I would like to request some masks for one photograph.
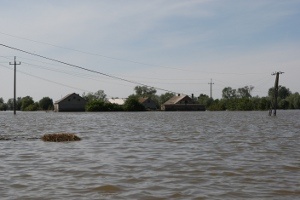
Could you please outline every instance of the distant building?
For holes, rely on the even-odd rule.
[[[147,109],[145,110],[157,110],[157,107],[155,102],[149,97],[144,97],[146,98],[141,97],[138,99],[141,104]]]
[[[79,95],[75,93],[72,93],[55,102],[54,105],[54,110],[57,112],[81,112],[85,111],[86,100]]]
[[[198,104],[191,98],[187,95],[177,95],[179,96],[175,96],[170,99],[161,106],[161,110],[168,111],[205,111],[205,106],[203,105]]]
[[[124,98],[113,98],[106,100],[111,103],[119,105],[123,105],[125,103],[126,99]]]

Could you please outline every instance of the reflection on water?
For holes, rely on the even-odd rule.
[[[246,198],[255,199],[296,199],[300,197],[300,122],[299,117],[300,111],[279,111],[277,117],[269,117],[267,112],[152,112],[130,113],[67,113],[19,112],[16,117],[10,112],[0,112],[0,137],[11,140],[0,140],[0,189],[1,199],[242,199]],[[38,140],[44,133],[67,132],[75,133],[83,139],[79,142],[61,143],[49,143]]]

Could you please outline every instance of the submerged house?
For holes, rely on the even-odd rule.
[[[144,106],[146,110],[157,110],[157,107],[155,102],[149,97],[141,97],[137,100],[139,100],[139,104],[140,103]]]
[[[85,110],[86,100],[79,95],[75,93],[72,93],[55,102],[54,105],[54,111],[59,112],[84,112]]]
[[[205,106],[200,104],[198,104],[191,98],[187,95],[180,95],[180,94],[177,96],[175,96],[170,99],[163,104],[162,103],[161,110],[168,111],[205,111]]]

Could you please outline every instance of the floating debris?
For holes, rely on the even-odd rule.
[[[53,134],[45,134],[41,139],[46,142],[62,142],[75,141],[79,141],[82,139],[80,138],[74,134],[72,133],[55,133]]]

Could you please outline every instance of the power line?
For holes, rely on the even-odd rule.
[[[83,92],[87,92],[91,93],[93,92],[85,89],[84,89],[76,87],[75,87],[61,83],[53,81],[48,79],[33,75],[34,74],[30,74],[20,70],[17,70],[18,73],[25,74],[25,75],[33,77],[44,81],[56,84],[62,86],[77,90],[79,90]],[[12,69],[8,67],[1,64],[0,65],[0,66],[10,70],[12,70]],[[114,98],[111,96],[107,95],[108,98]],[[125,86],[127,86],[126,84]]]
[[[135,78],[145,80],[145,79],[154,80],[172,81],[196,81],[205,80],[208,78],[201,78],[203,79],[195,78],[193,79],[189,78],[183,79],[185,78],[162,78],[150,77],[132,76],[125,76],[123,77],[131,78]],[[27,60],[34,61],[49,65],[52,65],[57,66],[52,63],[49,63],[38,60],[32,59],[27,58],[19,56],[19,58],[21,58]],[[27,64],[32,66],[36,66],[40,68],[48,69],[51,70],[48,68],[43,66],[30,63],[25,62],[23,61],[24,64]],[[61,71],[63,73],[69,73],[61,70],[58,70],[57,71]],[[0,56],[0,57],[4,57],[5,56]],[[202,84],[206,84],[204,83],[199,83]],[[87,75],[85,76],[89,76],[91,75]],[[8,59],[7,57],[6,59]],[[156,81],[155,83],[157,83]]]
[[[150,64],[141,62],[128,59],[118,58],[104,55],[90,52],[79,50],[71,48],[63,47],[58,45],[50,44],[52,43],[43,42],[26,38],[13,35],[1,32],[0,33],[1,34],[12,37],[33,42],[42,44],[52,46],[54,47],[77,52],[90,55],[103,57],[109,59],[121,61],[130,62],[132,63],[144,65],[151,66],[163,67],[173,69],[180,70],[184,71],[184,69],[173,68],[171,67],[167,67],[159,65]]]
[[[165,68],[177,70],[184,71],[189,71],[187,70],[178,68],[168,67],[160,65],[150,64],[141,62],[128,59],[118,58],[104,55],[90,52],[79,50],[71,48],[63,47],[61,46],[48,43],[34,40],[22,37],[16,36],[9,34],[1,32],[0,33],[1,34],[6,35],[12,37],[18,38],[24,40],[30,41],[33,42],[47,45],[62,49],[69,50],[85,54],[90,55],[103,57],[109,59],[115,60],[128,62],[143,65],[148,66],[152,66]]]
[[[106,81],[101,80],[94,78],[95,77],[89,74],[79,73],[71,73],[67,71],[62,70],[54,69],[47,67],[36,65],[24,62],[22,63],[24,64],[32,67],[36,67],[38,68],[47,70],[60,73],[66,74],[72,76],[78,77],[80,78],[87,79],[100,82],[108,82],[108,79],[106,79]],[[130,86],[128,85],[122,84],[120,83],[116,83],[116,84],[126,86]]]
[[[45,42],[35,40],[22,37],[9,34],[2,32],[0,32],[0,34],[20,39],[25,40],[32,42],[46,45],[62,49],[69,50],[80,53],[95,56],[99,56],[104,58],[126,62],[135,63],[133,64],[138,64],[146,66],[150,66],[163,68],[176,70],[180,71],[184,71],[196,73],[216,74],[221,74],[226,75],[224,74],[231,75],[248,75],[253,74],[251,75],[263,74],[261,73],[233,73],[217,72],[199,71],[195,70],[191,70],[173,67],[171,67],[160,65],[146,63],[144,62],[136,61],[129,59],[120,58],[109,56],[104,55],[90,52],[84,51],[66,47],[64,47]]]
[[[172,81],[196,81],[205,80],[208,78],[201,78],[203,79],[196,78],[190,79],[192,78],[163,78],[149,77],[133,76],[125,76],[123,77],[134,78],[145,80],[145,79],[154,80]],[[45,64],[50,65],[51,65],[58,66],[52,63],[50,63],[44,62],[39,60],[31,59],[24,57],[19,56],[19,58],[21,58],[27,60],[34,61]],[[23,61],[24,65],[25,63],[32,66],[36,66],[42,68],[46,68],[47,70],[47,67],[43,67],[43,66],[30,63],[25,62]],[[5,57],[3,58],[9,59],[4,56],[0,56],[1,57]],[[206,84],[204,83],[199,83],[202,84]],[[50,70],[49,67],[48,69]]]
[[[134,81],[133,81],[119,77],[101,72],[76,65],[72,64],[62,61],[44,56],[34,53],[30,52],[14,47],[13,47],[3,44],[0,43],[0,45],[6,48],[8,48],[17,51],[34,56],[49,60],[55,62],[63,64],[71,67],[76,68],[87,71],[92,73],[96,73],[113,79],[117,79],[123,81],[135,84],[140,85],[147,87],[152,87],[148,85]],[[161,88],[155,87],[152,88],[154,88],[158,90],[160,90],[168,92],[175,93],[175,92]]]
[[[183,84],[181,85],[190,84],[207,84],[203,82],[196,82],[199,81],[204,80],[207,78],[197,79],[193,79],[189,78],[189,79],[180,78],[174,79],[176,78],[171,79],[165,78],[145,77],[135,76],[124,76],[127,77],[136,78],[136,80],[141,79],[139,80],[143,80],[144,83],[149,84],[153,83],[160,84]],[[92,77],[97,77],[89,74],[70,72],[72,71],[67,71],[59,69],[53,69],[50,67],[44,66],[26,62],[23,61],[22,63],[26,65],[43,69],[55,72],[63,73],[69,75],[82,78],[86,78],[92,80],[103,82],[105,82],[106,81],[101,81],[97,79],[96,79]],[[45,62],[39,60],[22,57],[18,57],[27,60],[34,61],[49,65],[58,66],[54,64],[53,63]],[[149,81],[146,79],[153,80],[161,80],[165,82],[160,82],[156,81],[155,82],[151,81]],[[167,81],[184,81],[182,82],[166,82]],[[4,56],[0,56],[1,57],[5,57],[3,58],[9,59]],[[190,81],[195,81],[193,82],[189,82]],[[187,81],[189,81],[188,82],[184,82]]]
[[[71,72],[59,69],[55,69],[48,67],[34,64],[26,62],[23,61],[22,63],[31,67],[33,67],[43,69],[50,71],[62,73],[69,75],[78,77],[82,78],[86,78],[91,80],[100,81],[97,79],[91,77],[96,77],[89,74]],[[194,81],[192,82],[162,82],[154,81],[156,82],[150,81],[145,81],[143,82],[148,83],[167,84],[205,84],[207,83],[195,82],[203,79],[170,79],[154,78],[138,77],[144,80],[146,79],[153,80],[173,81]]]
[[[97,79],[90,78],[94,76],[89,75],[91,74],[75,73],[63,70],[57,69],[53,69],[48,67],[42,66],[37,65],[25,62],[22,63],[31,67],[47,70],[49,71],[61,73],[69,75],[78,77],[85,78],[92,80],[95,80],[100,81]]]
[[[84,89],[83,89],[71,86],[64,84],[49,80],[50,79],[41,78],[43,77],[36,76],[32,74],[30,74],[20,70],[18,70],[18,72],[32,77],[42,80],[52,83],[63,86],[74,89],[79,90],[85,92],[92,92]],[[3,67],[11,70],[12,69],[8,67],[1,64],[0,65],[1,66]]]

